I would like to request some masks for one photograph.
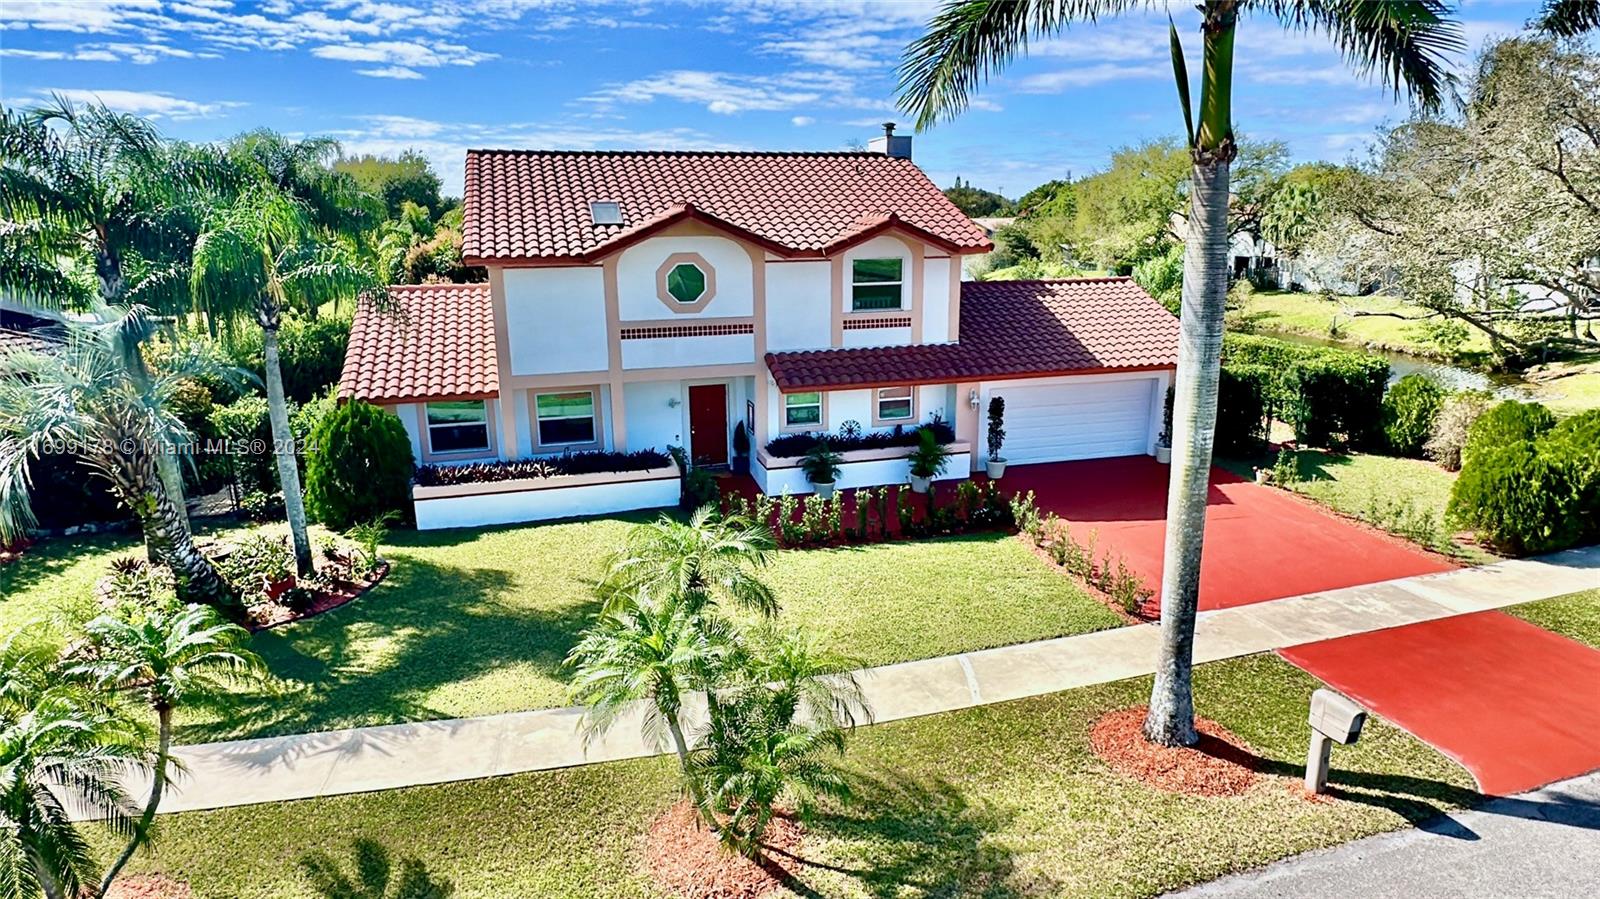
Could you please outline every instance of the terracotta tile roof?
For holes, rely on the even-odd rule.
[[[1163,368],[1177,365],[1178,320],[1128,278],[1091,278],[1048,281],[963,282],[959,343],[875,348],[855,348],[769,353],[766,362],[781,391],[807,389],[1043,376],[1100,371]]]
[[[47,353],[53,351],[61,346],[61,338],[52,331],[31,332],[0,328],[0,357],[12,352],[24,352]]]
[[[339,396],[379,403],[495,397],[499,389],[493,309],[489,284],[395,285],[388,289],[397,311],[383,314],[364,302],[357,310],[341,378]]]
[[[619,247],[682,218],[692,217],[740,231],[781,255],[817,255],[899,224],[955,252],[983,251],[992,246],[986,236],[911,161],[873,153],[818,153],[468,150],[466,163],[463,255],[470,265],[533,258],[581,260]],[[623,225],[594,225],[589,204],[598,200],[620,203]]]

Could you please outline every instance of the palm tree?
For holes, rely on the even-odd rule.
[[[103,895],[139,846],[146,842],[167,781],[174,711],[186,702],[227,697],[233,688],[263,674],[266,665],[247,646],[249,635],[245,629],[222,619],[214,610],[204,606],[189,606],[177,612],[152,611],[131,622],[106,614],[85,625],[91,658],[71,668],[69,673],[88,678],[104,690],[131,693],[150,707],[157,717],[157,744],[149,799],[128,844],[105,873],[98,890]]]
[[[631,528],[623,547],[610,557],[598,592],[609,609],[614,603],[628,604],[638,594],[675,599],[686,605],[692,615],[724,600],[769,617],[777,612],[778,604],[772,589],[759,579],[757,571],[769,563],[777,551],[769,530],[738,517],[720,518],[710,504],[698,509],[686,524],[664,515],[655,522]]]
[[[158,469],[158,459],[192,438],[169,405],[186,378],[212,369],[201,360],[182,357],[140,379],[127,365],[128,348],[140,346],[149,329],[147,311],[137,307],[122,314],[102,310],[98,325],[69,324],[64,345],[49,353],[11,353],[0,367],[0,541],[15,540],[35,524],[30,498],[29,460],[70,449],[80,464],[109,483],[112,493],[140,522],[149,558],[170,568],[178,578],[180,595],[188,601],[220,606],[238,613],[238,601],[209,560],[198,550]]]
[[[1600,29],[1600,0],[1546,0],[1531,25],[1556,37],[1574,37]]]
[[[278,335],[283,311],[294,307],[307,312],[330,300],[381,293],[381,285],[369,270],[357,263],[347,246],[329,237],[317,222],[314,207],[262,176],[226,204],[216,207],[205,219],[195,249],[190,281],[197,307],[213,320],[249,315],[262,330],[265,379],[274,449],[299,575],[311,575],[313,563],[301,486],[280,362]]]
[[[135,831],[134,809],[119,784],[121,776],[141,764],[146,736],[142,730],[75,684],[59,676],[53,655],[36,644],[27,645],[19,632],[0,645],[0,897],[63,899],[83,895],[96,881],[93,851],[76,826],[65,793],[78,809],[102,818],[118,836]]]
[[[589,740],[611,728],[619,716],[642,702],[647,704],[646,734],[659,742],[662,728],[670,737],[686,784],[698,809],[705,806],[697,781],[690,776],[690,745],[683,728],[683,704],[688,693],[714,687],[738,650],[735,633],[722,619],[699,614],[675,598],[638,593],[627,603],[616,601],[586,630],[565,661],[575,672],[570,695],[589,709],[584,723]]]
[[[1191,682],[1192,649],[1215,422],[1225,302],[1229,274],[1227,221],[1231,162],[1236,153],[1231,106],[1236,25],[1243,13],[1260,13],[1293,30],[1323,30],[1356,68],[1375,75],[1398,92],[1406,90],[1425,107],[1439,106],[1449,82],[1445,59],[1463,46],[1459,24],[1449,20],[1443,0],[1326,3],[1313,0],[1201,0],[1202,70],[1198,122],[1191,107],[1187,71],[1176,26],[1169,25],[1169,40],[1192,161],[1189,226],[1185,250],[1179,359],[1175,388],[1173,450],[1162,583],[1162,649],[1145,730],[1148,739],[1167,746],[1196,743]],[[1029,38],[1058,34],[1075,22],[1092,22],[1147,4],[1126,0],[948,0],[924,35],[907,48],[901,67],[901,104],[925,127],[962,111],[983,81],[1025,49]]]
[[[27,112],[0,109],[0,288],[41,306],[56,309],[139,304],[169,314],[182,309],[182,272],[193,240],[194,212],[199,191],[225,182],[227,168],[210,148],[166,142],[144,118],[113,112],[98,104],[80,108],[60,96]],[[154,457],[182,525],[188,527],[177,455],[167,452]],[[133,356],[135,378],[143,378],[142,362]]]

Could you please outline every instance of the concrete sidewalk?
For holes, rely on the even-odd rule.
[[[1228,877],[1168,896],[1184,899],[1348,899],[1413,899],[1417,897],[1491,896],[1559,899],[1595,894],[1596,871],[1600,869],[1600,774],[1592,774],[1519,795],[1491,800],[1476,808],[1444,815],[1417,828],[1373,836],[1334,848],[1290,858],[1251,872]]]
[[[642,739],[639,713],[619,720],[604,738],[586,746],[580,730],[582,709],[559,708],[473,718],[403,724],[179,747],[176,752],[187,771],[162,800],[163,813],[387,789],[557,768],[655,754],[660,750]],[[1520,560],[1201,613],[1197,629],[1194,660],[1199,663],[1252,654],[1315,641],[1496,608],[1600,587],[1600,546],[1529,560]],[[876,721],[882,722],[1001,702],[1152,673],[1158,652],[1159,626],[1144,625],[868,669],[859,673]],[[140,795],[148,785],[130,784]],[[703,714],[703,701],[691,714]]]

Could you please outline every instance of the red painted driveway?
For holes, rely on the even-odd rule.
[[[1279,651],[1284,658],[1461,763],[1475,776],[1482,791],[1503,796],[1600,769],[1600,652],[1502,612],[1484,612],[1329,640]]]
[[[1321,510],[1280,490],[1257,485],[1217,469],[1212,476],[1201,578],[1200,609],[1215,609],[1453,569],[1451,562]],[[1159,596],[1168,469],[1150,457],[1136,457],[1021,466],[1008,469],[1003,482],[1008,491],[1035,491],[1039,507],[1066,518],[1080,543],[1097,531],[1097,554],[1123,558]]]

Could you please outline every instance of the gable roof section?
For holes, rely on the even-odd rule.
[[[964,282],[961,288],[960,343],[768,353],[765,360],[781,391],[949,382],[980,379],[1044,377],[1067,374],[1164,369],[1177,365],[1178,319],[1128,278],[1088,278],[1045,281]]]
[[[357,308],[340,382],[339,397],[382,403],[490,398],[498,395],[498,371],[492,299],[489,284],[392,285],[388,291],[396,309],[386,314],[365,301]]]
[[[987,251],[993,244],[911,161],[875,153],[820,153],[468,150],[466,165],[463,257],[468,264],[593,260],[687,216],[733,231],[782,256],[820,256],[896,226],[956,253]],[[594,225],[589,204],[598,201],[618,202],[624,219],[621,225]]]

